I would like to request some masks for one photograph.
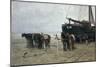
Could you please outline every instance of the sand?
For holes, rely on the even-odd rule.
[[[30,48],[31,49],[27,48],[26,47],[26,41],[23,37],[23,39],[19,38],[21,39],[13,39],[11,42],[11,65],[29,65],[34,64],[32,65],[37,64],[47,64],[51,63],[49,64],[54,63],[63,63],[76,62],[91,61],[96,61],[96,46],[95,42],[92,42],[87,45],[85,43],[79,44],[80,43],[75,43],[75,46],[77,48],[71,51],[67,50],[68,51],[63,51],[62,44],[62,43],[59,39],[59,42],[53,38],[52,39],[50,45],[51,47],[47,49],[47,51],[44,49]],[[28,53],[25,55],[24,57],[24,53]],[[57,45],[57,41],[58,43],[58,48]]]

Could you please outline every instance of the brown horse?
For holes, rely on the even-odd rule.
[[[50,49],[50,42],[51,38],[50,35],[46,34],[42,34],[44,33],[40,34],[44,37],[42,38],[43,44],[43,48],[45,48],[49,47]]]
[[[67,49],[72,50],[76,47],[74,47],[75,38],[74,34],[71,34],[62,32],[61,35],[62,40],[63,44],[63,50],[66,51]]]

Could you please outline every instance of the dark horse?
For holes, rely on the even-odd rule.
[[[44,46],[42,45],[43,43],[43,39],[42,41],[43,37],[40,33],[33,33],[33,38],[32,36],[34,43],[34,45],[40,49]]]
[[[25,37],[27,42],[27,48],[31,48],[34,47],[33,44],[32,34],[31,33],[27,33],[26,35],[26,33],[22,33],[22,37]]]
[[[47,47],[48,45],[49,47],[50,39],[50,35],[45,34],[49,37],[46,39],[45,39],[44,35],[43,35],[39,33],[26,33],[28,34],[24,33],[23,32],[22,37],[25,37],[27,41],[27,48],[31,48],[38,47],[39,49],[43,48],[43,43],[45,43]]]
[[[25,37],[27,41],[27,48],[34,48],[35,46],[35,44],[38,48],[42,48],[42,35],[38,33],[24,33],[23,32],[22,37]]]

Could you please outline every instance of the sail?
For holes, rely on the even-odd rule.
[[[95,26],[95,22],[94,17],[96,16],[93,16],[93,14],[91,6],[89,6],[89,22],[93,25]]]

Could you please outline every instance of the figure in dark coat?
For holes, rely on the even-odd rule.
[[[63,50],[66,51],[68,51],[66,50],[70,48],[69,41],[69,34],[67,33],[62,32],[61,34],[61,38],[63,43]]]

